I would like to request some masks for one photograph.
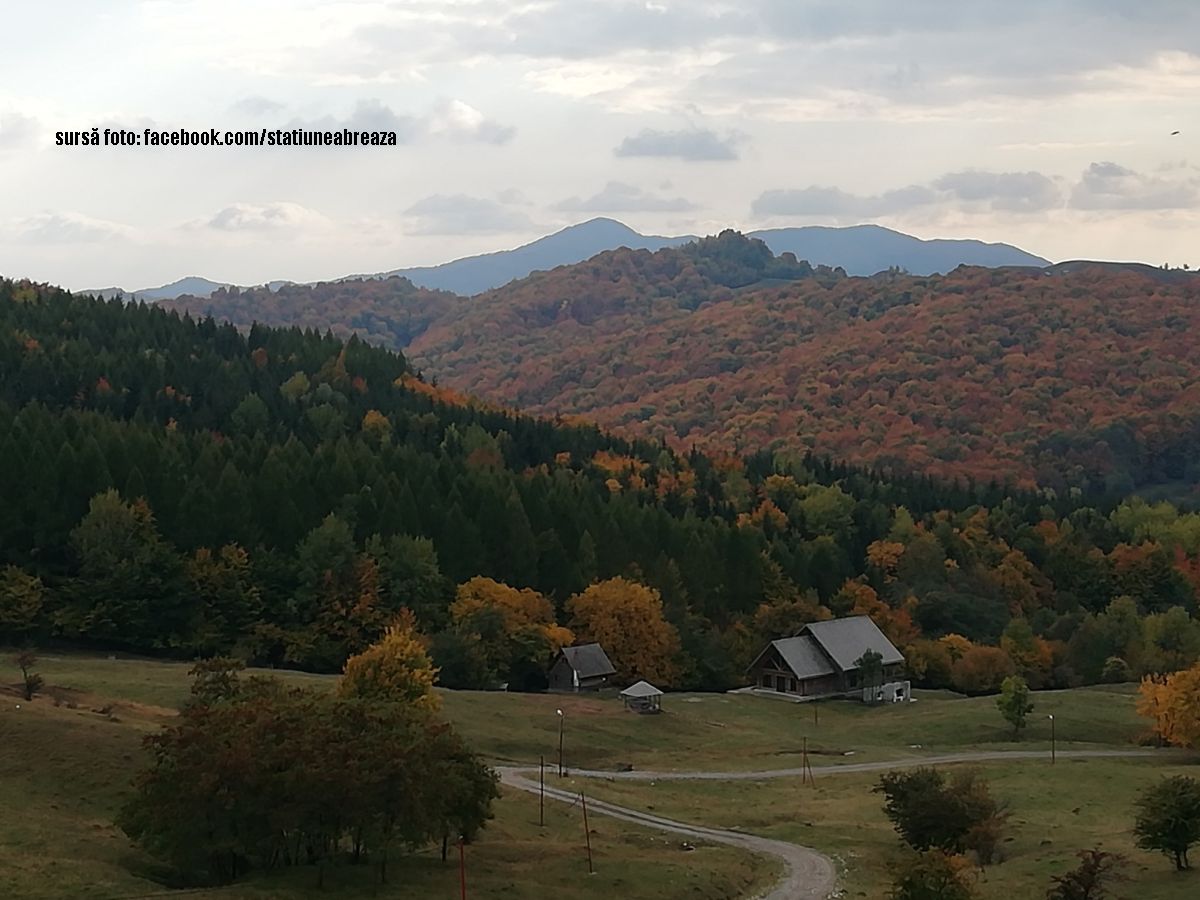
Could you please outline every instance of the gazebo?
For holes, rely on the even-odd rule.
[[[661,713],[661,699],[663,692],[646,681],[642,680],[621,691],[619,695],[624,702],[625,708],[640,713]]]

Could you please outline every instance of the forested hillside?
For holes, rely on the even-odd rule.
[[[402,355],[300,329],[236,328],[151,307],[79,298],[43,285],[0,280],[0,642],[58,641],[184,656],[232,652],[250,660],[332,671],[372,641],[405,608],[413,609],[447,685],[478,686],[506,681],[532,685],[559,644],[604,636],[620,672],[679,686],[727,687],[763,643],[829,614],[868,613],[908,652],[918,681],[984,691],[1016,669],[1038,684],[1067,684],[1162,668],[1200,655],[1200,627],[1192,618],[1200,585],[1200,519],[1163,504],[1091,509],[1069,496],[883,475],[792,452],[710,457],[474,405],[415,379]],[[726,266],[714,276],[736,283],[751,276]],[[829,272],[810,282],[843,283]]]
[[[404,349],[438,383],[535,414],[582,416],[630,434],[668,441],[674,447],[749,452],[762,448],[812,449],[860,464],[951,477],[1118,494],[1137,489],[1194,502],[1200,477],[1200,359],[1192,339],[1200,323],[1200,277],[1078,265],[1048,274],[1035,269],[960,269],[945,276],[918,277],[895,272],[862,279],[773,257],[762,243],[728,232],[689,246],[657,252],[618,250],[529,278],[466,301],[419,291],[401,281],[293,288],[276,296],[262,291],[175,302],[248,326],[252,321],[328,326]]]

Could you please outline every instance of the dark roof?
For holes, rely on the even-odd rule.
[[[803,634],[798,636],[773,641],[771,646],[775,648],[784,662],[795,674],[798,678],[805,679],[831,674],[835,671],[813,638]]]
[[[588,678],[615,675],[615,669],[604,651],[597,642],[583,645],[562,648],[561,653],[567,662],[580,678]]]
[[[881,655],[883,666],[905,662],[903,656],[867,615],[810,623],[802,631],[802,635],[809,634],[842,671],[852,671],[858,668],[857,662],[866,651],[873,650]]]

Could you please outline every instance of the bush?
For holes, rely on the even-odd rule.
[[[977,896],[969,877],[969,866],[964,858],[947,854],[939,850],[930,850],[912,856],[898,868],[897,876],[889,896],[890,900],[973,900]]]
[[[980,694],[998,691],[1005,678],[1015,674],[1015,666],[1008,654],[998,647],[974,646],[952,665],[952,681],[955,689],[968,694]]]
[[[1119,656],[1111,656],[1106,659],[1101,676],[1102,681],[1106,683],[1126,683],[1133,680],[1133,673],[1128,663]]]
[[[1200,782],[1186,776],[1169,776],[1143,791],[1137,801],[1137,814],[1134,830],[1138,847],[1149,850],[1157,850],[1172,858],[1177,870],[1189,869],[1188,852],[1190,847],[1200,841]]]
[[[948,782],[937,769],[923,767],[914,770],[883,773],[874,791],[885,795],[885,812],[903,839],[916,850],[938,849],[955,854],[970,850],[976,852],[982,865],[993,861],[1008,813],[991,795],[988,785],[974,770],[957,771]]]
[[[1079,852],[1080,864],[1076,869],[1052,879],[1053,885],[1046,895],[1046,900],[1102,900],[1109,896],[1106,883],[1125,880],[1123,876],[1116,870],[1125,864],[1125,860],[1122,856],[1094,849]]]

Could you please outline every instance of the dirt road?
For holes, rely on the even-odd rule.
[[[589,800],[588,807],[597,813],[634,824],[701,840],[725,844],[780,859],[787,870],[785,878],[762,896],[762,900],[825,900],[836,888],[836,870],[831,860],[817,851],[797,845],[743,833],[688,824],[597,800]],[[888,770],[918,766],[976,762],[1035,760],[1050,763],[1050,751],[994,751],[957,753],[937,756],[911,757],[896,760],[810,767],[814,777]],[[638,781],[694,780],[727,781],[750,781],[801,776],[800,768],[739,772],[684,771],[680,772],[571,770],[570,776],[596,779]],[[1145,749],[1135,750],[1058,751],[1057,758],[1071,759],[1163,757],[1173,751]],[[537,769],[526,767],[497,767],[502,783],[535,794],[539,792],[539,784],[528,776]],[[577,802],[578,794],[547,785],[546,796],[567,803]]]

